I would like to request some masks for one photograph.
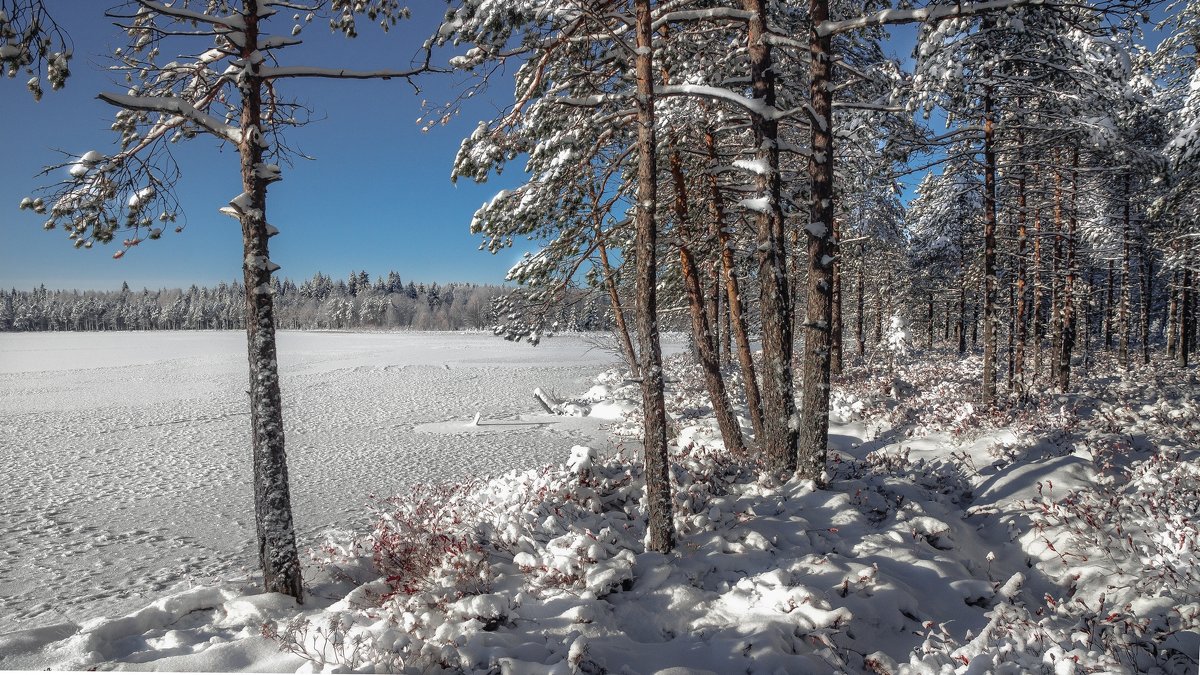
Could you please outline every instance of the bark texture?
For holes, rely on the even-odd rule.
[[[266,591],[281,593],[303,601],[300,563],[294,533],[285,448],[281,398],[277,362],[273,300],[270,289],[272,269],[268,248],[269,228],[265,217],[267,186],[266,172],[260,171],[263,161],[261,122],[263,81],[249,57],[258,50],[258,2],[249,0],[245,4],[245,39],[241,56],[251,63],[241,91],[243,97],[240,124],[242,139],[238,146],[243,194],[233,203],[239,212],[244,248],[244,276],[254,477],[255,512],[259,556]]]
[[[828,442],[833,274],[837,251],[833,238],[834,202],[834,153],[832,119],[832,40],[828,37],[821,37],[814,30],[810,36],[811,155],[807,164],[810,184],[809,219],[807,230],[807,317],[804,323],[805,349],[803,360],[803,385],[799,431],[798,475],[824,484]],[[809,0],[809,17],[814,26],[829,18],[829,0]]]
[[[757,234],[762,327],[763,369],[761,375],[763,407],[763,432],[759,444],[765,458],[766,472],[784,480],[797,470],[797,431],[792,364],[792,306],[787,267],[787,255],[781,199],[781,180],[779,164],[778,122],[760,114],[751,113],[750,118],[758,164],[766,169],[756,175],[756,189],[767,203],[754,213]],[[752,98],[769,108],[776,104],[775,74],[770,43],[766,38],[767,12],[765,0],[743,0],[743,8],[751,13],[748,23],[748,43]]]
[[[656,140],[654,114],[651,14],[649,0],[635,0],[637,116],[637,200],[635,218],[636,311],[644,418],[644,453],[648,514],[648,550],[667,553],[675,547],[670,486],[663,374],[657,317],[656,270],[657,227],[655,212],[657,190],[656,169]]]

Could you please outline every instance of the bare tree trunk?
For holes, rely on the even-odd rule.
[[[814,30],[810,37],[810,76],[811,152],[808,163],[810,223],[807,227],[808,268],[802,403],[800,421],[800,451],[798,475],[824,484],[828,441],[831,333],[833,301],[833,264],[837,257],[837,247],[833,237],[835,207],[834,176],[834,140],[832,111],[833,59],[832,40],[828,37],[819,37]],[[809,19],[815,25],[829,18],[829,0],[809,0]]]
[[[723,301],[718,305],[721,307],[720,312],[723,325],[721,345],[722,357],[722,363],[725,367],[732,363],[733,357],[732,358],[733,349],[731,308],[726,296],[718,289]],[[755,381],[754,385],[757,392],[757,384]]]
[[[255,510],[259,557],[266,591],[281,593],[303,601],[303,592],[300,563],[295,538],[286,458],[281,398],[277,362],[273,300],[270,290],[271,273],[278,267],[269,260],[268,239],[273,232],[265,217],[268,172],[264,171],[263,148],[257,141],[261,136],[263,80],[251,56],[258,53],[258,0],[246,0],[241,55],[249,65],[241,85],[243,99],[240,122],[241,140],[238,145],[243,193],[233,204],[238,211],[242,230],[244,254],[243,277],[245,295],[255,496]]]
[[[1068,229],[1065,244],[1065,277],[1062,296],[1060,353],[1058,359],[1058,385],[1061,392],[1069,391],[1071,362],[1076,336],[1076,326],[1073,301],[1075,274],[1075,262],[1077,219],[1078,173],[1078,148],[1072,150],[1072,176],[1070,212],[1068,218]]]
[[[830,339],[831,359],[830,365],[831,375],[841,375],[843,371],[843,324],[842,301],[842,268],[839,241],[839,225],[836,218],[833,223],[833,230],[832,235],[835,248],[839,248],[839,254],[833,263],[832,282],[831,333]]]
[[[657,190],[651,22],[650,0],[635,0],[636,68],[637,149],[638,157],[637,207],[635,213],[636,313],[643,395],[645,480],[648,506],[648,550],[666,553],[674,548],[674,539],[663,377],[657,318],[656,275],[657,227],[655,213]]]
[[[1130,284],[1131,280],[1131,223],[1129,209],[1129,202],[1131,198],[1129,179],[1127,175],[1124,182],[1125,202],[1122,235],[1122,264],[1120,284],[1121,288],[1121,295],[1118,319],[1118,355],[1119,363],[1122,368],[1129,368],[1129,351],[1131,296]]]
[[[1049,380],[1056,385],[1062,354],[1063,318],[1061,311],[1062,303],[1062,285],[1061,280],[1064,275],[1062,262],[1063,258],[1063,221],[1061,171],[1056,166],[1053,178],[1053,208],[1054,236],[1050,306],[1051,338],[1051,359]],[[1059,154],[1055,152],[1051,154],[1057,164]]]
[[[928,291],[927,296],[927,348],[932,349],[934,345],[934,334],[935,330],[934,311],[934,294]]]
[[[965,354],[967,348],[966,329],[966,271],[965,254],[963,243],[960,237],[960,260],[958,306],[957,346],[959,355]]]
[[[627,323],[624,317],[624,312],[614,271],[611,266],[607,253],[606,246],[601,242],[597,245],[610,303],[613,313],[617,336],[627,364],[634,378],[640,377],[640,370],[637,357]]]
[[[723,353],[723,346],[727,341],[727,335],[722,324],[724,309],[721,287],[720,257],[715,249],[716,243],[716,237],[711,237],[712,250],[709,255],[706,276],[708,284],[705,293],[705,302],[706,312],[709,319],[719,366],[723,368],[728,362],[728,353]]]
[[[1027,336],[1027,316],[1028,310],[1026,302],[1028,270],[1026,256],[1028,235],[1027,224],[1027,209],[1028,203],[1026,185],[1025,165],[1021,156],[1024,141],[1022,134],[1018,139],[1018,174],[1017,197],[1018,201],[1017,220],[1017,277],[1015,283],[1016,302],[1014,324],[1013,388],[1023,396],[1025,391],[1025,355]]]
[[[1035,381],[1040,377],[1042,361],[1042,350],[1041,345],[1043,337],[1042,311],[1043,297],[1043,285],[1041,277],[1042,255],[1041,209],[1039,203],[1033,208],[1033,250],[1032,273],[1032,309],[1030,313],[1031,324],[1030,328],[1031,336],[1030,342],[1034,352],[1033,377]],[[1040,188],[1040,170],[1035,164],[1034,173],[1034,183]]]
[[[1112,347],[1112,340],[1113,336],[1112,332],[1114,289],[1114,267],[1113,262],[1110,258],[1107,263],[1106,288],[1102,329],[1103,333],[1104,347],[1105,351],[1110,351]],[[1126,203],[1126,209],[1128,209],[1128,203]]]
[[[992,89],[988,86],[984,95],[984,126],[983,143],[984,165],[984,238],[983,273],[983,339],[984,343],[982,385],[982,401],[985,406],[993,406],[996,396],[996,355],[997,349],[996,326],[996,273],[995,269],[996,241],[995,234],[997,221],[996,208],[996,161],[994,144],[995,126]]]
[[[1179,271],[1174,271],[1172,275],[1168,291],[1169,298],[1167,309],[1167,355],[1169,359],[1175,359],[1178,340],[1178,299],[1180,280]]]
[[[716,344],[704,303],[703,292],[698,267],[685,239],[691,231],[685,178],[679,151],[672,151],[669,162],[674,192],[673,206],[680,235],[679,247],[681,270],[691,315],[693,334],[701,367],[703,371],[713,410],[727,450],[740,455],[746,450],[739,423],[730,406],[720,367]]]
[[[1177,349],[1177,362],[1180,368],[1188,368],[1191,344],[1194,328],[1195,313],[1193,308],[1191,287],[1192,281],[1192,272],[1185,264],[1182,273],[1182,281],[1179,291],[1179,302],[1180,306],[1179,319],[1179,333]]]
[[[855,338],[859,359],[865,358],[864,315],[865,310],[864,289],[865,246],[860,245],[856,273],[856,303]]]
[[[951,301],[948,299],[943,302],[944,307],[943,324],[943,343],[949,342],[951,333],[951,317],[952,313],[951,308]]]
[[[762,396],[764,407],[761,449],[765,456],[765,471],[777,478],[786,479],[797,470],[798,429],[792,366],[792,308],[787,266],[788,262],[781,199],[781,185],[777,120],[752,112],[750,118],[758,163],[766,170],[756,175],[756,187],[767,203],[754,216],[757,232],[763,355]],[[743,8],[750,12],[747,44],[750,62],[752,99],[768,107],[776,104],[775,77],[770,42],[767,38],[767,11],[765,0],[743,0]],[[828,382],[828,310],[822,336],[817,342],[807,341],[806,353],[810,354],[821,345],[825,345],[823,371]],[[828,277],[828,271],[810,277],[810,286],[818,282],[818,276]],[[824,295],[827,308],[829,287],[827,280]],[[814,311],[810,294],[809,313]],[[812,338],[812,331],[806,331],[806,337]]]
[[[708,174],[709,207],[717,242],[720,249],[720,259],[725,276],[726,294],[732,332],[736,341],[738,358],[743,377],[747,407],[756,439],[761,443],[764,436],[762,402],[751,349],[738,276],[735,267],[734,253],[729,234],[725,231],[723,200],[717,182],[715,168],[719,165],[714,134],[710,128],[705,135],[705,143],[712,169]]]
[[[1152,254],[1147,243],[1143,241],[1140,247],[1140,257],[1143,263],[1142,314],[1141,337],[1141,343],[1143,363],[1148,365],[1151,359],[1150,348],[1150,329],[1153,292],[1154,266]]]
[[[979,312],[979,306],[973,303],[972,305],[971,328],[971,347],[972,351],[976,350],[978,346]]]

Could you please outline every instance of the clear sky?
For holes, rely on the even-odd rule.
[[[453,75],[423,78],[419,95],[405,81],[287,81],[283,92],[309,105],[317,121],[288,133],[289,143],[316,161],[298,160],[269,191],[268,220],[282,231],[272,239],[272,260],[282,266],[280,274],[298,281],[320,271],[342,279],[352,270],[365,269],[374,277],[395,268],[406,281],[499,283],[529,244],[492,255],[478,250],[479,240],[468,232],[473,211],[502,188],[515,186],[521,178],[520,162],[486,184],[450,183],[449,174],[459,140],[511,98],[511,78],[501,74],[486,95],[472,100],[450,124],[423,133],[415,120],[423,114],[422,101],[445,102],[461,83]],[[95,98],[98,91],[123,91],[104,70],[113,48],[125,45],[124,36],[103,13],[112,3],[93,0],[52,0],[46,4],[73,41],[72,75],[63,91],[49,90],[38,103],[24,90],[24,76],[0,82],[0,287],[27,289],[44,283],[48,288],[113,289],[125,281],[135,288],[183,287],[240,279],[242,254],[238,223],[216,211],[241,191],[236,151],[202,135],[177,147],[176,158],[184,175],[177,189],[187,224],[182,234],[167,231],[161,240],[144,242],[119,260],[111,259],[119,244],[75,250],[62,231],[42,231],[43,217],[16,208],[22,198],[66,174],[37,177],[42,168],[92,149],[114,152],[116,134],[109,129],[115,109]],[[318,21],[305,28],[303,46],[281,51],[285,64],[360,68],[405,67],[444,12],[440,1],[411,2],[412,18],[386,34],[373,25],[360,25],[360,37],[352,41],[331,33]],[[891,51],[902,58],[910,54],[914,31],[906,27],[898,29]],[[288,32],[292,22],[283,19],[273,29]],[[211,44],[197,37],[193,54]]]
[[[502,187],[510,187],[519,177],[521,165],[513,166],[502,179],[479,185],[467,180],[453,186],[448,177],[459,141],[482,119],[493,116],[497,102],[511,100],[510,78],[497,79],[490,96],[476,100],[448,125],[422,134],[416,120],[422,113],[422,99],[443,103],[457,84],[453,76],[432,76],[422,81],[424,91],[418,95],[405,81],[287,81],[285,92],[313,108],[316,122],[288,133],[289,143],[316,161],[298,160],[269,191],[268,220],[282,231],[272,239],[272,259],[283,267],[279,273],[298,281],[319,270],[342,279],[352,270],[366,269],[374,277],[395,268],[406,281],[500,283],[522,248],[493,255],[478,250],[479,240],[468,232],[473,211]],[[25,75],[0,83],[0,286],[27,289],[43,283],[50,288],[118,288],[124,280],[134,287],[176,287],[241,279],[240,226],[216,211],[241,191],[236,150],[202,135],[178,147],[176,158],[184,175],[178,189],[187,224],[180,235],[167,230],[161,240],[144,242],[119,260],[111,259],[120,244],[75,250],[61,230],[43,231],[43,217],[16,208],[22,198],[61,176],[36,177],[42,167],[62,161],[59,150],[77,155],[91,149],[114,152],[116,134],[109,129],[115,109],[95,98],[98,91],[124,91],[103,71],[112,48],[125,44],[122,35],[103,14],[112,3],[93,0],[53,0],[47,4],[74,43],[72,74],[64,90],[47,92],[39,103],[24,88]],[[314,21],[302,34],[308,45],[281,52],[286,63],[367,69],[405,67],[442,15],[442,3],[425,0],[413,4],[413,18],[385,35],[377,26],[360,24],[360,38],[349,40],[329,33],[327,26]],[[275,30],[290,31],[291,21],[280,21]],[[210,46],[197,37],[196,53]]]

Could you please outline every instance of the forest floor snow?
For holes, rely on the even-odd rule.
[[[646,551],[642,478],[637,453],[637,390],[613,370],[601,375],[576,409],[627,412],[608,429],[612,440],[560,449],[560,463],[512,471],[497,478],[417,486],[379,504],[372,527],[331,537],[311,550],[306,605],[238,583],[207,585],[166,596],[124,617],[0,634],[0,667],[108,668],[189,671],[453,671],[531,673],[875,672],[879,673],[1096,672],[1195,673],[1200,644],[1200,410],[1195,377],[1158,365],[1116,374],[1094,366],[1070,395],[1045,395],[990,411],[974,403],[980,360],[930,352],[884,376],[860,366],[836,381],[832,398],[830,484],[825,490],[798,479],[779,486],[761,482],[754,457],[733,457],[723,450],[697,369],[676,356],[668,364],[677,550],[667,555]]]

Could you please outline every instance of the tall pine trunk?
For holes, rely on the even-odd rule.
[[[1064,223],[1062,203],[1061,169],[1055,166],[1053,180],[1053,215],[1054,237],[1051,271],[1051,294],[1049,306],[1051,337],[1051,358],[1049,379],[1052,384],[1056,384],[1062,355],[1063,319],[1061,311],[1062,303],[1062,279],[1064,275],[1063,264]],[[1051,154],[1057,164],[1059,154],[1055,152]]]
[[[1194,330],[1195,311],[1192,306],[1193,302],[1191,286],[1192,282],[1192,273],[1185,263],[1182,273],[1182,281],[1179,291],[1179,302],[1180,306],[1178,326],[1177,364],[1182,368],[1187,368],[1189,364],[1191,345]]]
[[[755,212],[758,249],[763,370],[761,377],[763,408],[763,435],[759,446],[765,457],[765,470],[779,480],[788,478],[797,468],[797,431],[792,364],[793,339],[792,326],[793,315],[787,265],[788,261],[781,200],[781,184],[777,121],[752,111],[750,120],[757,163],[764,169],[756,175],[756,188],[766,204]],[[753,101],[772,109],[776,103],[775,73],[770,43],[767,37],[767,9],[765,0],[743,0],[743,8],[750,12],[747,44],[750,63],[750,83]],[[828,379],[828,353],[826,349],[825,374]],[[805,352],[813,352],[814,344],[809,342]]]
[[[1130,191],[1129,179],[1127,175],[1124,182],[1125,202],[1124,215],[1122,231],[1122,255],[1120,281],[1121,296],[1118,317],[1118,355],[1119,363],[1122,368],[1128,368],[1129,362],[1129,351],[1131,300],[1131,222],[1129,210],[1129,202],[1132,197]]]
[[[735,263],[733,246],[729,235],[724,226],[725,216],[722,197],[717,181],[718,158],[714,132],[710,129],[705,132],[705,143],[710,163],[710,170],[707,177],[709,190],[709,208],[724,274],[731,331],[737,344],[737,354],[743,377],[746,401],[755,437],[761,444],[764,437],[763,422],[763,412],[759,386],[750,345],[748,325],[744,312],[744,305]]]
[[[860,360],[865,358],[864,316],[865,311],[864,288],[865,245],[860,245],[856,271],[856,303],[855,336],[857,351]]]
[[[835,207],[832,89],[833,81],[832,66],[834,57],[831,38],[818,36],[814,27],[829,18],[829,0],[809,0],[809,19],[813,27],[810,37],[810,86],[809,90],[811,149],[808,161],[809,195],[809,223],[805,228],[807,235],[807,296],[802,400],[799,424],[800,440],[798,466],[798,476],[824,483],[828,441],[833,274],[837,252],[833,234]]]
[[[249,370],[256,526],[259,556],[266,591],[281,593],[303,601],[300,563],[295,538],[286,458],[276,343],[273,298],[270,290],[272,273],[277,267],[269,260],[268,239],[273,232],[265,218],[268,172],[264,170],[261,123],[263,78],[258,75],[258,68],[251,56],[258,53],[258,4],[256,0],[246,0],[241,56],[250,65],[241,83],[242,105],[240,123],[241,139],[238,144],[243,192],[232,204],[238,212],[242,230],[244,257],[243,274]]]
[[[1151,314],[1153,294],[1154,264],[1152,253],[1148,244],[1143,240],[1140,249],[1140,255],[1143,265],[1142,308],[1141,337],[1141,346],[1143,363],[1148,365],[1151,359],[1150,346],[1150,334]]]
[[[1167,342],[1166,346],[1168,359],[1175,359],[1178,340],[1178,301],[1180,276],[1177,270],[1172,275],[1168,290],[1169,299],[1167,306],[1166,336]]]
[[[996,325],[996,274],[995,267],[996,245],[996,189],[995,120],[992,89],[989,85],[984,96],[984,132],[983,137],[984,171],[984,239],[983,272],[983,338],[984,344],[982,386],[982,401],[985,406],[993,405],[996,397],[996,356],[997,348]]]
[[[1018,140],[1017,223],[1017,274],[1015,284],[1016,302],[1014,324],[1013,386],[1023,397],[1025,390],[1025,356],[1027,337],[1027,317],[1028,309],[1026,300],[1028,267],[1027,258],[1028,231],[1027,226],[1027,210],[1028,204],[1025,165],[1020,155],[1023,151],[1023,134]]]
[[[839,242],[840,237],[838,221],[834,219],[832,233],[835,249],[839,250],[839,254],[833,263],[832,282],[831,333],[830,342],[831,356],[830,369],[832,375],[841,375],[843,371],[843,324],[842,301],[842,267]]]
[[[624,309],[621,301],[615,273],[611,266],[607,253],[607,249],[604,243],[600,242],[597,247],[605,279],[605,284],[614,318],[615,329],[622,352],[633,377],[640,377],[640,368],[628,326],[624,316]],[[597,237],[601,236],[597,229]]]
[[[1062,295],[1060,352],[1058,356],[1058,368],[1057,379],[1059,390],[1065,392],[1069,390],[1071,362],[1076,336],[1076,324],[1074,310],[1075,254],[1076,250],[1078,178],[1078,148],[1072,150],[1072,168],[1071,203],[1067,220],[1068,228],[1065,243],[1065,276]]]
[[[674,548],[674,539],[662,363],[657,319],[656,270],[657,226],[655,215],[657,195],[655,117],[654,109],[651,19],[650,0],[635,0],[637,144],[637,204],[635,214],[635,256],[636,308],[644,418],[644,454],[646,491],[648,506],[648,550],[666,553]]]
[[[1102,329],[1103,335],[1103,343],[1105,351],[1110,351],[1112,347],[1112,332],[1114,293],[1114,267],[1113,260],[1109,259],[1107,262],[1106,279],[1106,286]],[[1127,202],[1125,208],[1128,209]]]
[[[744,453],[745,447],[739,423],[729,403],[720,366],[716,341],[705,305],[703,290],[698,266],[686,240],[691,233],[686,185],[680,156],[677,150],[672,151],[669,162],[674,191],[673,205],[680,237],[679,246],[681,271],[691,316],[693,335],[712,406],[726,449],[737,454]]]
[[[1042,274],[1042,246],[1043,234],[1041,230],[1041,206],[1039,201],[1033,208],[1033,249],[1032,272],[1032,306],[1030,314],[1030,343],[1032,347],[1034,360],[1032,371],[1035,383],[1040,376],[1042,360],[1042,341],[1044,334],[1044,327],[1042,321],[1043,289]],[[1034,170],[1034,183],[1040,194],[1040,170],[1036,164]]]

